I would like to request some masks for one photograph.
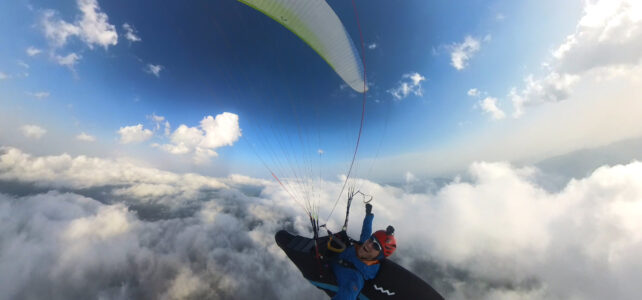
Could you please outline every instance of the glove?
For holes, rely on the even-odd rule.
[[[368,203],[367,203],[365,207],[366,209],[366,214],[372,214],[372,205]]]

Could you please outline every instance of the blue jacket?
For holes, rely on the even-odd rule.
[[[376,264],[368,266],[359,259],[356,254],[356,250],[354,246],[350,246],[339,255],[339,259],[350,262],[354,265],[355,269],[343,266],[335,262],[331,266],[337,280],[338,290],[337,294],[331,299],[335,300],[352,300],[356,299],[364,285],[364,281],[375,277],[379,269],[380,265]],[[359,243],[362,244],[372,235],[372,223],[374,215],[368,213],[364,219],[361,233]]]

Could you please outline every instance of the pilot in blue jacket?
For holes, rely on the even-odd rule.
[[[380,230],[372,234],[372,222],[374,217],[371,204],[366,204],[366,215],[364,219],[359,242],[346,248],[346,250],[339,254],[338,259],[331,263],[332,270],[337,280],[338,288],[337,294],[331,299],[336,300],[353,300],[357,298],[364,284],[364,281],[372,279],[377,275],[380,266],[379,260],[389,256],[396,250],[396,241],[394,235],[394,227],[388,226],[387,230]]]

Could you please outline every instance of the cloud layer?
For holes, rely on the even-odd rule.
[[[296,204],[274,183],[241,176],[215,179],[191,174],[182,175],[139,166],[126,162],[67,155],[36,157],[14,148],[4,148],[0,154],[0,250],[0,286],[0,292],[12,298],[105,298],[116,299],[139,298],[177,299],[189,297],[206,298],[251,299],[260,294],[265,299],[324,299],[324,295],[306,282],[273,242],[273,232],[282,228],[307,234],[307,220]],[[642,249],[642,163],[601,167],[584,178],[570,180],[563,189],[555,193],[548,192],[537,184],[537,177],[546,175],[531,167],[517,168],[505,163],[478,162],[472,165],[463,177],[435,186],[414,177],[403,188],[361,181],[362,189],[374,195],[375,228],[395,225],[400,248],[393,258],[430,282],[449,299],[636,299],[642,290],[637,283],[642,265],[639,254]],[[363,214],[361,204],[355,203],[349,233],[356,235]],[[342,182],[324,182],[328,195],[339,190]],[[328,224],[339,227],[341,216],[336,216]],[[321,216],[330,210],[322,206]]]

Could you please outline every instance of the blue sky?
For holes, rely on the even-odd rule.
[[[323,149],[326,163],[346,166],[354,147],[361,108],[361,95],[345,87],[340,77],[309,47],[284,27],[258,12],[236,1],[198,1],[190,4],[116,1],[103,2],[85,1],[93,12],[104,17],[102,30],[117,35],[105,40],[91,40],[91,33],[99,37],[100,32],[71,34],[61,42],[53,35],[47,36],[45,23],[79,24],[85,14],[81,11],[82,1],[13,1],[0,4],[2,10],[0,68],[6,78],[0,84],[5,118],[18,123],[33,124],[71,139],[81,133],[92,136],[97,146],[64,147],[70,144],[62,140],[48,140],[49,151],[91,154],[96,151],[113,156],[132,156],[163,168],[222,175],[230,172],[266,176],[256,168],[261,158],[270,159],[266,146],[259,143],[260,139],[277,140],[271,135],[286,134],[296,140],[300,129],[308,142],[299,143],[293,151],[313,156],[317,149]],[[584,10],[582,1],[534,1],[518,3],[511,1],[473,1],[445,2],[407,1],[396,3],[385,1],[356,1],[363,32],[368,83],[366,121],[359,158],[372,163],[371,158],[391,158],[435,151],[449,152],[452,147],[476,147],[473,142],[489,132],[502,132],[524,121],[523,116],[511,117],[517,111],[509,91],[525,89],[527,76],[544,77],[557,71],[541,67],[552,60],[552,54],[577,27]],[[212,149],[218,156],[196,163],[188,158],[193,153],[174,155],[160,149],[172,138],[164,133],[164,122],[168,121],[171,134],[182,124],[195,128],[205,116],[216,116],[225,112],[237,115],[242,138]],[[353,8],[349,1],[328,1],[357,45],[359,36]],[[143,137],[138,142],[124,143],[118,129],[142,124]],[[435,173],[446,173],[459,170],[471,161],[489,158],[481,154],[475,154]],[[412,158],[392,173],[399,178],[404,172],[422,173],[431,163],[412,169]],[[6,132],[3,143],[28,146],[28,142],[9,138],[12,134]],[[396,98],[394,92],[403,83],[410,84],[410,91]],[[458,48],[465,57],[457,68],[453,60]],[[72,64],[64,64],[61,59],[73,54],[78,58]],[[344,172],[340,167],[331,171],[331,177]],[[491,157],[511,161],[525,157]],[[132,30],[133,39],[128,39],[125,24]],[[158,125],[150,116],[159,116],[164,119]],[[32,56],[26,52],[30,48],[39,50]],[[159,69],[157,75],[150,71],[150,65]],[[412,84],[412,74],[419,80]],[[468,95],[473,88],[478,94]],[[553,151],[559,154],[570,149]]]

